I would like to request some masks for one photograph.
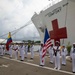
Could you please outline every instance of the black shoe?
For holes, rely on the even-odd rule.
[[[33,58],[29,58],[32,59],[33,61]]]
[[[28,58],[26,57],[25,57],[26,59]]]
[[[21,57],[20,55],[19,57]]]
[[[23,61],[25,60],[21,60],[19,61]]]
[[[12,59],[12,57],[8,57],[11,59]]]
[[[45,65],[39,65],[43,67]]]
[[[74,71],[73,73],[75,73]]]
[[[51,64],[53,64],[53,62],[48,62]]]
[[[66,64],[61,64],[64,66],[66,66]]]

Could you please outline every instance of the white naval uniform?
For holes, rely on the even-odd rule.
[[[34,46],[33,44],[30,48],[31,56],[32,60],[34,57]]]
[[[21,58],[21,45],[19,45],[18,48],[20,55]]]
[[[42,65],[42,67],[45,63],[45,56],[43,59],[43,63],[42,61],[42,57],[43,51],[42,53],[43,48],[41,46],[39,50],[40,61],[40,65]]]
[[[21,47],[21,60],[24,60],[24,56],[25,52],[24,49],[25,51],[25,46],[23,44]]]
[[[55,56],[55,68],[53,69],[58,69],[58,71],[61,67],[60,64],[60,47],[58,48],[59,52],[58,50]],[[55,46],[54,49],[57,50],[57,46]]]
[[[18,45],[15,45],[13,46],[15,57],[16,60],[18,57]]]
[[[5,56],[5,45],[3,45],[3,53]]]
[[[25,48],[25,58],[27,58],[28,50],[28,45],[26,45]]]
[[[4,51],[3,50],[3,45],[0,45],[0,53],[1,51],[0,55],[3,56]]]
[[[65,65],[66,65],[66,56],[68,53],[67,49],[65,48],[64,47],[61,51],[62,60],[62,64]]]
[[[70,55],[72,59],[72,71],[75,72],[75,51],[73,47],[71,49]]]
[[[2,50],[2,46],[0,44],[0,56],[2,52],[1,48]]]
[[[54,55],[53,47],[50,47],[49,50],[50,59],[50,63],[53,63],[54,62],[53,57],[54,56],[53,53]]]
[[[9,50],[10,58],[12,58],[12,53],[13,45],[9,45]]]

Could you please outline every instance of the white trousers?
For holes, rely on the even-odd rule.
[[[20,55],[21,57],[21,49],[19,49]]]
[[[18,59],[18,50],[14,51],[15,53],[14,52],[15,56],[15,59]]]
[[[35,51],[31,50],[31,58],[34,58],[34,52]]]
[[[45,58],[46,57],[42,58],[42,55],[40,55],[40,65],[45,65]],[[42,61],[43,59],[43,63]]]
[[[25,57],[27,57],[28,51],[28,49],[25,49]]]
[[[75,53],[73,53],[72,56],[72,71],[75,72]]]
[[[2,56],[4,52],[2,48],[1,50],[1,54]]]
[[[24,60],[24,54],[21,55],[21,60]]]
[[[62,64],[66,65],[66,55],[62,55]]]
[[[53,63],[53,55],[54,54],[50,53],[50,62]]]
[[[60,56],[55,56],[55,68],[60,69]]]
[[[25,52],[24,50],[21,50],[21,60],[24,60],[24,56]]]
[[[12,49],[9,50],[10,57],[12,57]]]

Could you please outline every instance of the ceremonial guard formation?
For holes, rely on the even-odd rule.
[[[48,50],[49,50],[49,55],[50,57],[49,62],[52,64],[54,64],[54,69],[60,70],[62,68],[61,65],[62,63],[62,67],[63,65],[66,66],[66,57],[68,53],[68,51],[64,44],[61,46],[60,45],[59,41],[56,41],[56,45],[55,47],[52,43],[51,45]],[[17,61],[18,57],[19,56],[20,56],[20,60],[23,61],[24,61],[24,59],[28,57],[28,45],[26,44],[22,44],[24,43],[19,44],[15,43],[17,44],[11,44],[9,45],[9,49],[8,53],[10,58],[14,57],[13,56],[13,52],[14,54],[14,56]],[[72,72],[75,73],[75,44],[74,42],[70,52],[70,56],[72,60]],[[44,45],[41,41],[41,43],[39,51],[40,62],[40,66],[44,66],[45,64],[45,58],[43,58],[42,54],[43,56],[43,51]],[[31,44],[29,50],[30,48],[30,54],[29,52],[30,55],[30,59],[34,59],[34,46],[35,45]],[[6,52],[5,46],[1,44],[0,45],[0,56],[3,56]],[[60,61],[61,58],[61,62]]]

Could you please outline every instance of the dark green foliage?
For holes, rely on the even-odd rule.
[[[72,45],[71,47],[70,42],[68,42],[68,44],[66,48],[67,48],[68,52],[69,55],[70,53],[70,52]]]

